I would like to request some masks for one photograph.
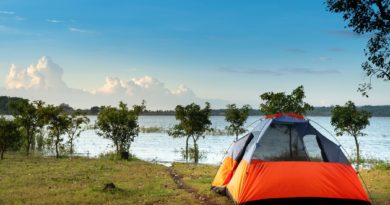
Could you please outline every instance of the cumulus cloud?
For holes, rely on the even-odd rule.
[[[92,93],[93,94],[101,93],[106,94],[112,94],[124,91],[126,91],[127,87],[128,87],[126,81],[121,80],[118,78],[106,77],[104,85],[96,90],[93,90]]]
[[[177,104],[202,103],[209,101],[215,107],[219,108],[225,106],[228,102],[216,99],[203,99],[199,97],[189,88],[182,84],[178,85],[176,89],[171,90],[165,87],[164,83],[153,77],[148,75],[137,77],[121,79],[117,77],[107,77],[102,85],[93,90],[88,91],[81,89],[75,89],[68,87],[62,78],[64,71],[60,66],[56,64],[48,57],[42,57],[37,64],[31,65],[24,69],[20,69],[15,65],[11,65],[5,81],[5,87],[0,87],[0,91],[1,95],[17,96],[27,98],[31,100],[43,100],[49,103],[54,104],[66,103],[78,108],[88,108],[93,106],[110,105],[116,106],[120,100],[130,105],[139,103],[143,100],[146,100],[148,109],[154,110],[159,109],[173,109]]]
[[[177,95],[193,95],[193,91],[184,85],[183,84],[179,85],[173,92],[172,90],[172,94]]]
[[[6,83],[5,87],[8,89],[61,89],[66,88],[66,86],[62,79],[63,69],[52,61],[49,57],[44,56],[39,60],[37,64],[31,65],[25,69],[18,69],[15,64],[11,65],[10,69],[6,77]]]

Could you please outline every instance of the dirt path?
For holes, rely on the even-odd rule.
[[[218,205],[213,199],[203,195],[198,192],[194,189],[183,182],[182,177],[183,176],[178,175],[172,167],[170,167],[169,166],[168,171],[171,177],[178,187],[180,189],[182,189],[187,192],[193,195],[194,195],[195,198],[198,199],[201,204],[206,205]]]

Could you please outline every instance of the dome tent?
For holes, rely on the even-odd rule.
[[[355,171],[342,151],[340,146],[325,137],[311,125],[309,121],[302,116],[293,114],[274,114],[266,117],[249,133],[233,143],[223,161],[212,183],[212,190],[228,195],[235,204],[355,204],[370,204],[369,199]]]

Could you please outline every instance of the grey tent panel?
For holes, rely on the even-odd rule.
[[[243,159],[250,163],[253,160],[276,161],[320,161],[327,162],[350,163],[341,150],[340,146],[325,137],[313,127],[307,119],[303,119],[287,116],[280,117],[269,119],[265,119],[256,126],[252,131],[253,138],[247,146],[244,154]],[[239,141],[238,142],[240,148],[245,143]]]

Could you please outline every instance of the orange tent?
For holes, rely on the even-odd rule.
[[[228,195],[235,204],[339,204],[368,205],[370,201],[355,171],[341,150],[340,146],[325,137],[312,126],[308,120],[301,116],[293,114],[276,114],[265,118],[248,134],[234,142],[223,161],[212,183],[212,190]]]

